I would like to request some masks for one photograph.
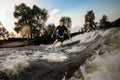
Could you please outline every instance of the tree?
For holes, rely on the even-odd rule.
[[[12,32],[9,33],[9,38],[16,38],[17,36]]]
[[[44,27],[48,17],[48,11],[45,9],[41,9],[35,5],[34,5],[32,9],[33,15],[33,20],[32,18],[33,24],[32,25],[33,27],[32,32],[37,35],[34,36],[36,36],[43,35],[44,33]]]
[[[26,25],[28,25],[30,28],[30,34],[31,38],[32,38],[37,35],[42,35],[43,29],[43,28],[48,17],[48,13],[46,9],[42,9],[38,7],[35,5],[31,8],[26,5],[26,4],[23,3],[21,4],[17,6],[18,5],[15,6],[14,17],[18,19],[17,23],[16,21],[15,24],[16,25],[14,29],[17,33],[21,32],[22,27]]]
[[[65,26],[69,29],[70,29],[72,25],[72,21],[70,17],[67,17],[64,16],[60,18],[64,21]]]
[[[22,31],[21,30],[23,26],[28,24],[28,25],[32,24],[30,23],[32,16],[33,18],[31,10],[28,6],[25,6],[27,5],[23,3],[19,5],[17,5],[19,6],[15,5],[14,17],[18,19],[18,20],[19,21],[15,22],[15,26],[14,30],[18,33]],[[32,33],[31,32],[31,34],[32,34]]]
[[[109,20],[108,22],[108,17],[105,15],[104,14],[100,20],[99,25],[100,30],[101,29],[105,29],[109,28],[113,26],[111,22]]]
[[[106,14],[105,16],[104,14],[100,20],[99,25],[100,23],[101,28],[105,26],[108,18],[107,18]]]
[[[114,27],[120,27],[120,18],[119,18],[113,22]]]
[[[94,30],[96,27],[94,19],[95,21],[95,15],[92,9],[90,12],[89,10],[85,16],[85,24],[84,25],[85,29],[87,29],[89,31]]]
[[[4,27],[0,27],[0,37],[4,39],[7,39],[9,35],[9,33]]]
[[[51,23],[46,26],[47,31],[47,35],[48,34],[51,36],[55,28],[55,25]]]

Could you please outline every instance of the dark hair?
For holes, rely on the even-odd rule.
[[[58,21],[62,21],[63,23],[65,22],[61,19]]]

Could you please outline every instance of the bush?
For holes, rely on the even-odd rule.
[[[53,41],[57,38],[56,37],[55,35],[52,39],[50,35],[44,35],[42,36],[38,36],[34,37],[33,42],[31,42],[35,45],[44,44],[49,44],[53,42],[55,42]],[[74,32],[76,33],[72,33],[71,36],[71,37],[75,36],[79,34],[82,34],[82,32]],[[65,40],[69,38],[68,37],[66,33],[64,36]]]
[[[27,38],[10,38],[6,41],[20,41],[29,40]]]
[[[34,37],[33,42],[34,45],[44,44],[48,44],[52,42],[54,40],[50,37],[52,36],[46,35],[42,35],[44,36],[38,36]]]
[[[114,27],[120,27],[120,18],[119,18],[113,22]]]

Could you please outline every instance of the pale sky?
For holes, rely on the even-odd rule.
[[[109,20],[112,21],[120,17],[120,8],[119,10],[120,6],[119,7],[120,3],[120,0],[0,0],[0,21],[8,31],[13,32],[14,32],[13,28],[15,27],[14,23],[16,20],[13,15],[14,10],[14,6],[19,4],[24,3],[29,6],[32,7],[34,4],[40,7],[40,8],[44,8],[48,10],[49,12],[50,17],[49,18],[47,24],[50,23],[54,23],[57,27],[59,19],[63,16],[67,16],[71,17],[72,21],[72,27],[73,29],[71,30],[75,31],[75,29],[77,30],[81,27],[79,26],[83,26],[84,22],[84,16],[87,12],[89,10],[93,10],[95,14],[96,18],[96,21],[100,21],[99,20],[104,14],[107,15]]]

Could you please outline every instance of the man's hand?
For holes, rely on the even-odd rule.
[[[51,38],[53,38],[53,34],[52,33]]]
[[[72,41],[72,38],[71,37],[68,39]]]
[[[73,41],[72,40],[72,39],[70,35],[70,31],[67,31],[67,36],[68,34],[69,40]]]

